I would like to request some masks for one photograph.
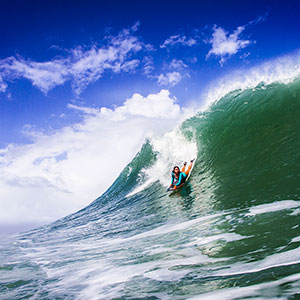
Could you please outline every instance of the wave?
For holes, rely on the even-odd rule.
[[[299,179],[300,161],[298,151],[300,144],[298,136],[300,125],[300,120],[298,114],[300,110],[299,96],[300,92],[300,79],[289,84],[275,83],[270,85],[260,84],[254,89],[248,89],[241,91],[233,91],[211,106],[209,110],[198,114],[187,120],[178,128],[162,137],[147,141],[135,158],[124,170],[120,176],[106,193],[94,202],[101,203],[105,197],[109,196],[114,199],[119,195],[122,200],[126,193],[127,198],[140,192],[147,193],[156,182],[165,187],[169,184],[171,170],[174,164],[182,164],[185,160],[197,157],[196,165],[189,183],[186,188],[190,188],[194,199],[209,194],[210,199],[222,209],[243,207],[276,201],[280,199],[298,199],[300,194]]]
[[[300,138],[300,80],[295,78],[286,82],[260,82],[254,86],[233,90],[228,93],[166,135],[148,140],[107,191],[83,210],[43,227],[20,235],[13,243],[2,246],[0,273],[2,285],[0,292],[5,298],[30,297],[42,299],[188,299],[207,299],[217,296],[225,299],[238,299],[244,297],[257,297],[265,300],[270,296],[285,299],[298,295],[299,287],[300,258],[299,254],[300,240],[299,216],[300,210]],[[195,157],[197,158],[190,180],[177,194],[171,195],[166,192],[172,167]]]

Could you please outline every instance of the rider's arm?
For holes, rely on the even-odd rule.
[[[171,185],[172,187],[174,180],[174,175],[172,174]]]
[[[184,174],[183,176],[184,173],[181,172],[179,176],[178,182],[175,184],[177,187],[182,183],[183,178]]]

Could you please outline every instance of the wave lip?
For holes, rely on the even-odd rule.
[[[254,89],[262,84],[265,85],[270,85],[274,83],[281,83],[287,85],[299,78],[300,74],[300,50],[294,51],[294,53],[282,56],[276,59],[270,60],[249,69],[241,69],[231,72],[227,75],[212,82],[211,84],[204,93],[202,97],[205,103],[202,107],[203,112],[207,110],[210,106],[232,92],[237,91],[241,92],[250,89]]]

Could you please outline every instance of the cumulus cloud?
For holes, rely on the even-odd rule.
[[[207,53],[207,58],[212,55],[219,56],[220,58],[220,62],[221,66],[225,62],[226,58],[237,53],[241,49],[246,47],[252,42],[249,40],[244,40],[240,39],[240,35],[244,30],[246,26],[239,26],[234,32],[230,34],[222,28],[215,25],[213,29],[214,31],[212,35],[212,38],[208,41],[212,46],[211,50]]]
[[[153,117],[161,119],[171,118],[172,119],[178,118],[180,114],[180,106],[174,103],[176,98],[170,98],[169,91],[163,90],[158,94],[150,94],[146,98],[139,94],[135,93],[131,98],[126,100],[123,106],[119,107],[113,113],[123,118],[127,115],[137,115],[149,118],[153,118]]]
[[[26,129],[32,139],[32,143],[27,145],[11,145],[4,149],[0,149],[0,223],[5,224],[32,223],[39,224],[52,221],[76,210],[86,205],[104,192],[137,152],[146,138],[161,134],[173,128],[184,117],[184,112],[167,90],[162,90],[156,94],[151,94],[145,97],[139,94],[135,94],[121,105],[113,109],[104,107],[98,108],[83,107],[69,104],[69,108],[76,110],[82,115],[84,121],[61,129],[49,135],[34,131],[30,127]]]
[[[165,40],[163,44],[159,46],[162,48],[166,48],[170,46],[182,45],[185,46],[192,46],[197,44],[197,42],[196,40],[192,38],[188,38],[187,36],[178,34],[179,35],[176,35],[172,36]]]
[[[140,116],[148,118],[169,119],[178,118],[181,112],[181,109],[179,105],[175,103],[177,98],[171,98],[168,90],[162,90],[157,94],[149,94],[146,98],[140,94],[136,93],[130,98],[126,99],[124,104],[114,109],[110,109],[105,107],[98,109],[85,107],[81,107],[73,104],[69,104],[69,107],[83,112],[87,114],[94,115],[103,115],[111,120],[120,121],[133,116]]]
[[[173,72],[169,72],[165,74],[160,74],[158,77],[158,81],[157,81],[159,85],[166,86],[172,86],[172,87],[176,85],[182,80],[182,76],[179,72],[175,71]]]
[[[34,86],[38,88],[43,92],[46,93],[56,86],[64,84],[66,81],[70,81],[76,95],[78,95],[90,84],[102,77],[105,71],[111,71],[115,73],[126,72],[130,72],[136,69],[140,62],[137,58],[132,58],[132,55],[148,47],[132,34],[137,30],[138,24],[136,24],[130,29],[124,29],[116,36],[107,36],[105,39],[107,43],[101,47],[93,46],[89,49],[78,47],[69,51],[70,55],[64,58],[54,59],[50,61],[42,62],[27,60],[19,56],[6,58],[0,61],[0,74],[2,81],[0,79],[0,91],[6,91],[5,80],[10,80],[18,78],[25,78],[31,81]]]

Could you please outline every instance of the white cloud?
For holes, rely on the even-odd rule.
[[[247,46],[252,42],[249,40],[245,40],[239,39],[239,36],[245,28],[244,26],[239,26],[231,35],[222,28],[215,25],[214,30],[212,37],[209,41],[212,45],[212,49],[207,53],[207,58],[212,55],[219,56],[221,66],[225,61],[227,57],[236,54],[239,50]]]
[[[164,86],[174,86],[178,84],[182,79],[182,75],[179,72],[175,71],[173,72],[169,72],[165,74],[160,74],[158,77],[158,84]]]
[[[126,72],[130,72],[136,69],[140,62],[138,59],[131,58],[131,56],[147,47],[133,34],[137,29],[138,24],[136,24],[130,29],[124,29],[116,36],[106,36],[107,44],[100,47],[94,46],[87,50],[80,47],[78,47],[70,51],[71,54],[67,57],[44,62],[38,62],[26,60],[19,56],[6,58],[0,61],[0,75],[4,81],[23,77],[31,81],[33,85],[40,89],[42,92],[46,93],[56,86],[64,84],[67,81],[71,81],[74,92],[78,95],[90,84],[102,77],[104,72],[109,70],[115,73]],[[5,91],[5,84],[0,82],[0,91]]]
[[[76,105],[70,104],[67,106],[70,108],[78,110],[90,115],[103,115],[111,120],[116,121],[121,121],[129,117],[136,116],[140,116],[148,118],[165,119],[175,119],[179,117],[181,112],[181,109],[179,105],[175,103],[177,98],[171,98],[169,91],[163,89],[157,94],[149,94],[146,98],[140,94],[136,93],[130,98],[126,99],[124,104],[114,109],[110,109],[105,107],[99,109],[86,107],[81,107]]]
[[[145,57],[143,61],[144,65],[144,71],[145,75],[149,78],[156,79],[158,84],[161,86],[170,86],[172,87],[176,85],[185,77],[189,77],[189,73],[187,71],[188,66],[181,60],[176,58],[172,59],[172,61],[168,63],[164,63],[162,67],[161,74],[159,75],[154,75],[152,74],[154,69],[153,64],[153,58],[148,56],[149,57]]]
[[[144,67],[144,71],[145,75],[149,75],[153,72],[154,68],[153,58],[150,56],[145,56],[143,59]]]
[[[72,84],[77,94],[78,94],[90,83],[94,82],[102,76],[105,70],[110,70],[115,73],[128,72],[136,68],[139,64],[139,60],[135,59],[131,60],[129,59],[130,55],[142,50],[143,46],[143,43],[139,41],[137,37],[131,35],[130,30],[123,30],[117,37],[109,37],[110,42],[108,47],[98,48],[94,47],[88,51],[85,51],[80,48],[73,50],[73,58],[74,62],[71,67],[71,74],[74,79]]]
[[[183,78],[188,77],[189,77],[189,75],[188,70],[187,72],[188,67],[182,60],[174,58],[170,63],[164,65],[163,69],[170,71],[162,73],[158,76],[154,76],[152,77],[157,78],[157,83],[162,86],[170,86],[172,87],[178,84]]]
[[[197,63],[198,60],[197,57],[192,57],[188,59],[189,62],[193,64],[196,63]]]
[[[78,110],[83,116],[83,121],[79,123],[64,128],[49,135],[33,131],[28,126],[27,130],[32,139],[32,144],[26,145],[11,145],[4,149],[0,149],[0,223],[15,225],[21,223],[43,223],[51,221],[74,211],[86,205],[104,192],[137,152],[146,138],[161,134],[173,128],[181,121],[184,114],[180,107],[176,102],[176,98],[170,96],[168,90],[163,90],[157,94],[151,94],[146,97],[139,94],[135,94],[124,102],[124,104],[114,109],[81,107],[69,104],[69,108]]]
[[[169,46],[181,45],[186,46],[192,46],[196,44],[197,44],[197,42],[196,40],[192,38],[188,38],[184,35],[178,35],[180,34],[172,36],[165,40],[163,44],[159,46],[162,48],[166,48]]]
[[[7,88],[7,84],[3,81],[2,77],[0,75],[0,92],[5,92]]]
[[[182,60],[177,60],[179,59],[174,58],[169,65],[169,68],[175,70],[182,70],[188,67]]]
[[[54,60],[50,62],[40,62],[26,61],[22,58],[10,57],[1,61],[0,62],[0,70],[2,70],[4,74],[4,77],[17,78],[22,77],[27,79],[31,81],[34,86],[35,86],[45,93],[57,85],[63,84],[67,79],[69,75],[68,66],[68,60]]]
[[[180,116],[180,106],[174,103],[176,99],[174,98],[170,98],[169,91],[167,90],[161,90],[160,94],[149,94],[146,98],[139,94],[134,94],[131,98],[126,100],[123,106],[118,107],[113,113],[120,116],[120,118],[124,118],[127,115],[132,115],[141,116],[149,118],[155,118],[164,119],[168,118],[175,119]]]

